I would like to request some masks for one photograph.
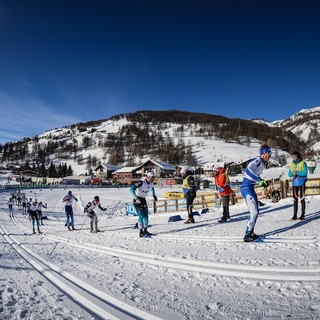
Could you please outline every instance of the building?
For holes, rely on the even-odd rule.
[[[152,160],[150,159],[140,165],[135,167],[124,167],[120,169],[115,171],[112,175],[114,179],[121,183],[126,184],[131,184],[132,182],[140,180],[142,177],[146,176],[147,172],[152,171],[155,173],[157,178],[173,178],[174,174],[176,170],[176,167],[172,165],[159,160]]]
[[[62,184],[75,185],[90,184],[91,182],[91,177],[89,176],[69,176],[67,177],[61,178],[61,182]]]
[[[118,166],[113,165],[105,163],[98,164],[100,165],[93,170],[96,172],[96,177],[100,178],[101,180],[112,179],[112,173],[120,169],[120,167]]]

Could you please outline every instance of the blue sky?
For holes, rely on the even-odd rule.
[[[190,0],[86,0],[0,0],[0,144],[42,133],[46,130],[79,122],[108,118],[113,115],[146,109],[155,110],[170,110],[175,109],[221,115],[231,118],[263,118],[270,121],[284,119],[304,108],[320,106],[320,46],[319,37],[320,25],[318,1],[228,0],[218,1]]]

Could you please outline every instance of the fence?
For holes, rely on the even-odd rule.
[[[282,199],[294,196],[293,195],[292,190],[292,185],[291,180],[278,180],[269,181],[269,188],[264,188],[257,185],[255,188],[258,198],[262,200],[268,198],[272,198],[272,192],[275,190],[279,191],[281,200]],[[186,203],[185,199],[173,198],[160,199],[156,202],[153,202],[153,212],[165,212],[186,211]],[[220,203],[219,194],[215,191],[204,191],[202,190],[197,192],[197,196],[194,201],[193,208],[194,210],[198,210],[218,206]],[[320,178],[311,178],[306,183],[306,196],[313,195],[320,195]],[[244,201],[239,188],[233,188],[234,193],[232,195],[230,200],[230,204],[233,205],[237,203],[243,203]]]

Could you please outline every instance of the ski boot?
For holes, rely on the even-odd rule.
[[[140,229],[139,232],[139,237],[144,237],[144,233],[143,229]]]
[[[257,240],[257,238],[258,240],[260,236],[254,233],[253,230],[251,231],[246,232],[246,233],[243,239],[245,243],[246,242],[252,242]]]
[[[185,224],[195,223],[195,221],[193,217],[194,216],[189,216],[187,220],[186,219]]]
[[[152,235],[152,234],[148,232],[147,228],[145,228],[143,232],[145,237],[146,235],[148,237]]]

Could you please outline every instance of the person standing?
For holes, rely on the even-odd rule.
[[[87,215],[90,219],[90,229],[91,233],[97,233],[101,231],[98,228],[98,217],[95,211],[96,208],[98,208],[103,211],[105,211],[108,209],[101,207],[99,196],[95,196],[93,200],[86,205],[84,209],[84,213],[87,213]]]
[[[216,164],[213,168],[213,175],[215,182],[217,188],[221,199],[223,210],[223,215],[218,221],[219,223],[226,222],[231,219],[230,218],[229,207],[230,197],[232,194],[232,190],[230,186],[230,181],[225,169],[217,165]]]
[[[39,234],[41,234],[39,222],[37,211],[39,206],[39,204],[35,198],[35,200],[34,202],[30,202],[29,211],[29,220],[33,221],[32,222],[33,230],[33,234],[36,234],[35,229],[35,224],[37,224],[37,229]]]
[[[194,220],[192,208],[193,208],[193,203],[196,196],[196,188],[194,176],[193,177],[192,172],[185,167],[183,166],[180,171],[181,176],[182,175],[183,179],[183,183],[182,187],[184,195],[184,197],[186,200],[188,217],[186,221],[184,222],[187,224],[191,223],[195,223],[195,220]]]
[[[138,219],[139,237],[149,236],[153,234],[148,232],[147,227],[148,229],[149,214],[146,199],[147,195],[150,191],[155,201],[157,201],[157,197],[155,193],[154,184],[154,180],[155,176],[154,172],[151,171],[147,173],[146,178],[137,182],[132,184],[130,188],[130,191],[133,197],[133,204],[138,214]]]
[[[307,164],[303,160],[301,155],[298,151],[294,151],[292,155],[293,161],[290,163],[288,175],[292,180],[292,187],[294,203],[294,211],[293,216],[291,220],[297,220],[298,205],[299,197],[301,204],[301,216],[298,218],[303,221],[305,217],[305,186],[307,179]]]
[[[260,177],[264,169],[266,169],[267,164],[272,154],[271,148],[266,144],[265,144],[260,147],[260,156],[254,158],[250,161],[245,170],[244,174],[244,178],[240,187],[240,191],[247,204],[250,213],[250,217],[245,231],[244,240],[246,242],[254,241],[260,237],[254,233],[254,228],[258,217],[259,211],[259,204],[256,193],[254,188],[256,183],[263,187],[267,187],[268,186],[267,182]]]
[[[73,201],[74,199],[77,203],[78,199],[72,194],[72,191],[69,191],[67,195],[64,197],[62,201],[65,202],[65,206],[66,220],[67,218],[66,224],[69,231],[71,231],[75,230],[74,225],[74,219],[73,206]]]

